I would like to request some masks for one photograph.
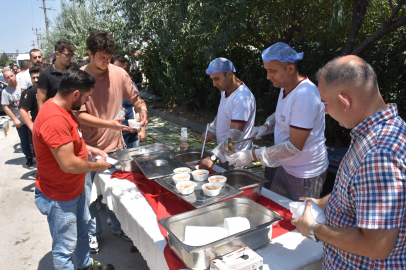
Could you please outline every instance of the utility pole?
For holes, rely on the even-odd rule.
[[[47,9],[50,10],[51,10],[50,8],[46,8],[45,1],[46,0],[43,0],[43,7],[38,7],[44,10],[45,23],[46,27],[47,36],[49,39],[49,24],[46,11]]]
[[[76,12],[76,0],[73,0],[73,4],[75,12]]]
[[[35,35],[37,36],[37,44],[39,50],[40,48],[40,42],[41,34],[40,32],[41,28],[37,29],[39,28],[32,28],[33,31],[35,31]]]

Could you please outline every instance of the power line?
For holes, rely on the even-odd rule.
[[[34,31],[36,32],[34,33],[37,37],[37,41],[38,49],[42,48],[40,47],[41,35],[41,28],[37,29],[39,28],[32,28],[33,32]]]

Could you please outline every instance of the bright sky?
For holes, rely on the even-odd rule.
[[[38,48],[37,43],[37,38],[34,31],[31,29],[40,28],[41,33],[44,37],[46,35],[46,31],[44,15],[44,10],[39,8],[43,6],[43,0],[0,0],[0,7],[2,15],[0,33],[0,54],[4,51],[9,52],[15,52],[17,49],[20,52],[28,52],[34,48],[31,44],[35,41],[35,49]],[[60,8],[60,0],[46,0],[45,2],[46,8],[50,8],[52,10],[47,10],[47,14],[51,29],[53,20]]]

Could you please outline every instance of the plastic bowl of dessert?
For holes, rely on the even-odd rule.
[[[176,174],[185,173],[190,173],[191,171],[191,169],[187,167],[180,167],[175,169],[172,171]]]
[[[222,186],[224,186],[226,183],[227,177],[219,175],[215,175],[208,178],[209,183],[217,183],[221,185]]]
[[[215,196],[219,195],[219,194],[221,190],[222,185],[218,183],[207,183],[202,186],[203,193],[207,196]]]
[[[194,180],[199,181],[203,181],[207,179],[209,175],[209,171],[208,170],[200,169],[199,169],[194,171],[193,170],[192,175]]]
[[[194,192],[194,188],[196,184],[197,183],[195,183],[191,181],[183,181],[176,184],[176,187],[180,194],[186,195],[190,194]]]
[[[190,174],[188,173],[181,173],[173,175],[172,180],[173,178],[174,183],[177,184],[184,181],[189,181],[190,179]]]

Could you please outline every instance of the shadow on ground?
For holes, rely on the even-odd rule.
[[[22,143],[17,143],[19,144],[15,144],[13,147],[14,149],[14,153],[22,153],[21,144]]]
[[[38,265],[38,270],[54,270],[53,260],[52,256],[52,252],[48,252],[40,261]]]
[[[32,170],[22,175],[20,179],[23,180],[31,180],[35,181],[37,172],[37,169],[34,167],[32,167]]]
[[[33,183],[23,188],[22,190],[28,192],[34,192],[35,188],[35,182],[33,182]]]

